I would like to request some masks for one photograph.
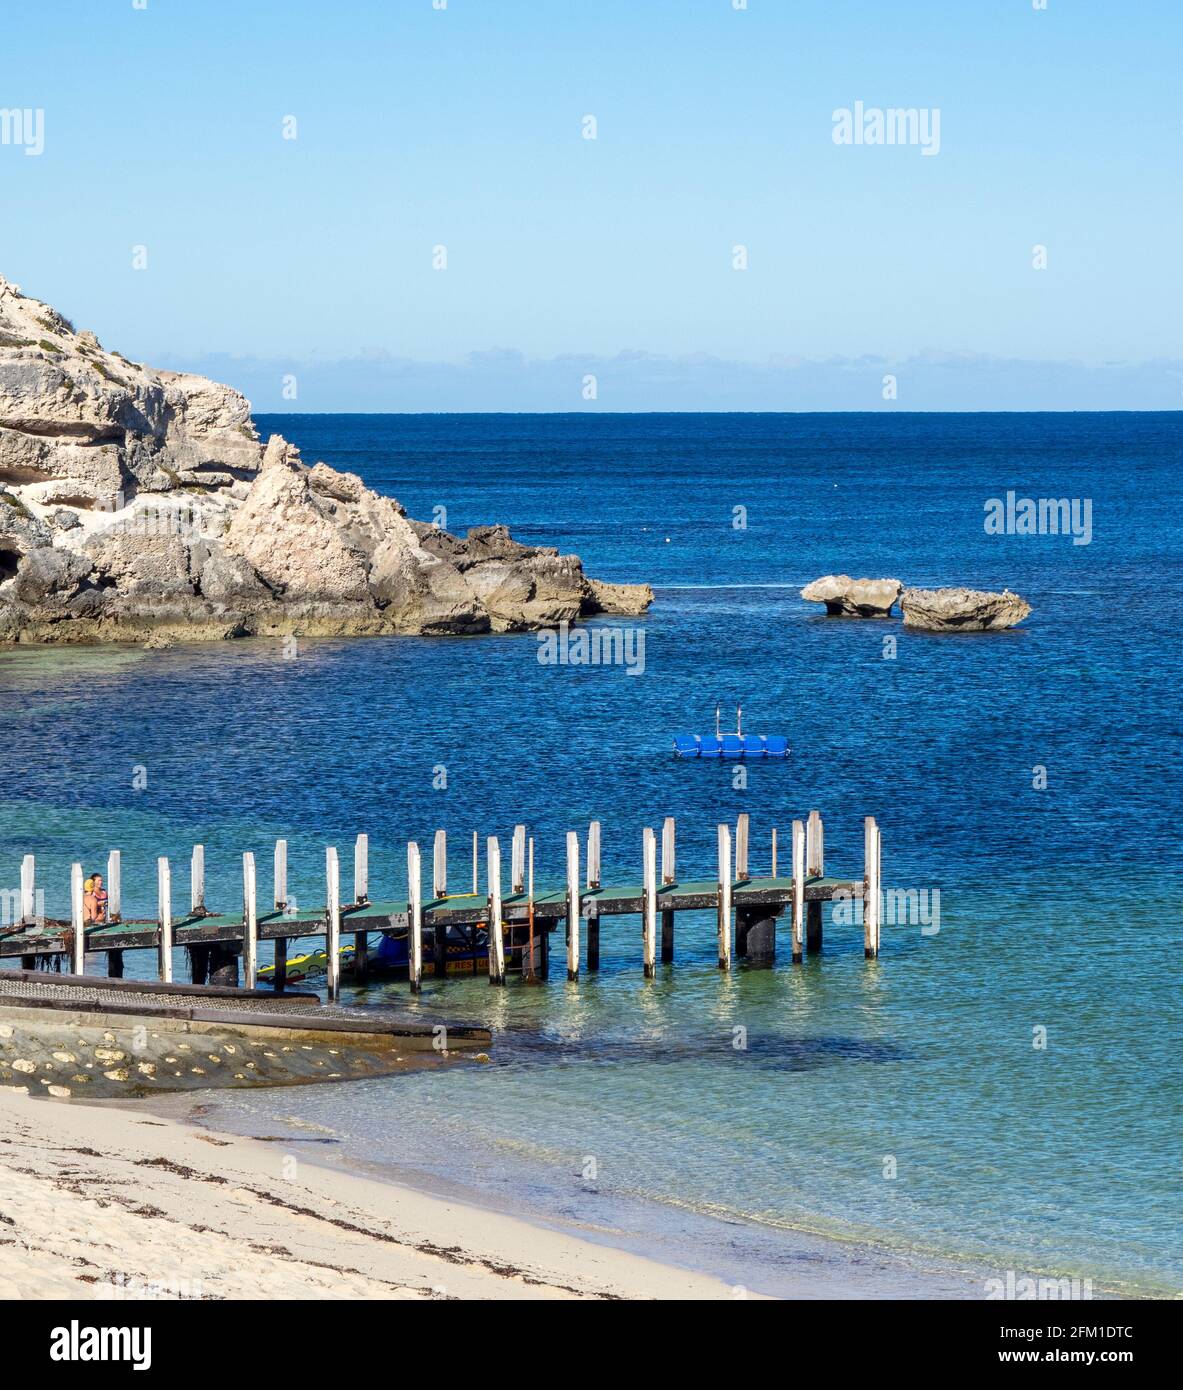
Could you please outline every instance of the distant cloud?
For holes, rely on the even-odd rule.
[[[371,348],[351,358],[291,360],[213,355],[186,361],[169,360],[167,353],[147,357],[156,365],[199,372],[242,389],[258,412],[844,411],[1171,410],[1183,408],[1183,359],[1093,364],[1069,361],[1039,362],[954,351],[929,351],[898,361],[872,356],[820,360],[778,355],[759,362],[732,361],[698,352],[674,357],[628,349],[608,358],[568,354],[548,359],[529,359],[516,349],[494,348],[470,353],[462,362],[423,362]],[[896,399],[884,400],[884,377],[896,378]],[[595,377],[595,399],[584,399],[585,380]]]

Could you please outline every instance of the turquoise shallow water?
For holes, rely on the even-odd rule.
[[[541,879],[558,879],[563,832],[603,820],[605,876],[638,876],[641,827],[677,815],[682,870],[711,874],[715,822],[750,811],[757,867],[771,826],[822,809],[831,872],[861,874],[861,816],[879,816],[887,884],[941,892],[940,932],[889,925],[880,962],[863,962],[859,927],[828,925],[824,954],[802,966],[718,974],[710,920],[680,923],[677,964],[644,983],[636,921],[605,925],[601,975],[530,989],[451,981],[410,1002],[402,985],[369,994],[441,1018],[490,1021],[499,1033],[492,1066],[236,1100],[243,1125],[296,1113],[333,1127],[351,1157],[477,1191],[536,1216],[594,1221],[607,1210],[652,1243],[673,1231],[735,1279],[778,1290],[778,1254],[803,1230],[990,1269],[1089,1277],[1112,1289],[1180,1290],[1180,975],[1179,734],[1179,427],[1176,417],[566,417],[300,418],[271,422],[316,456],[358,469],[421,516],[446,503],[452,527],[506,518],[527,538],[577,551],[604,578],[653,578],[660,594],[646,620],[647,673],[539,666],[534,637],[306,643],[294,662],[268,642],[173,650],[0,653],[0,704],[6,727],[0,841],[5,887],[32,848],[53,909],[64,906],[67,864],[121,846],[129,909],[152,911],[154,854],[171,852],[180,894],[191,842],[205,842],[211,901],[235,902],[239,854],[287,834],[297,896],[320,898],[324,845],[371,834],[371,885],[401,892],[405,840],[445,825],[456,843],[527,820],[538,843]],[[1018,589],[1036,610],[1015,633],[943,638],[821,618],[795,592],[811,576],[841,570]],[[746,706],[748,727],[790,732],[794,757],[734,788],[729,768],[677,764],[664,753],[674,730],[709,724],[716,701]],[[1092,499],[1095,536],[1087,547],[1060,537],[986,537],[981,502],[1008,489]],[[732,531],[735,504],[748,506],[748,531]],[[432,769],[443,763],[449,787],[433,791]],[[882,655],[887,630],[900,639],[894,660]]]

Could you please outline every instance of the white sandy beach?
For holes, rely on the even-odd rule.
[[[37,1098],[0,1089],[0,1298],[124,1298],[145,1291],[204,1298],[732,1298],[735,1293],[727,1283],[490,1212],[309,1162],[291,1146],[218,1135],[142,1112]]]

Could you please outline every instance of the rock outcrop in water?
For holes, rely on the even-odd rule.
[[[844,574],[826,576],[813,581],[801,590],[801,598],[807,601],[824,603],[828,614],[861,618],[876,617],[889,617],[903,587],[898,579],[854,579]]]
[[[906,589],[900,597],[905,626],[932,631],[981,631],[1003,629],[1015,626],[1026,618],[1032,610],[1025,600],[1008,590],[1000,592],[979,591],[953,587],[930,590]]]
[[[641,613],[653,599],[648,585],[603,584],[586,577],[578,557],[516,543],[504,527],[477,527],[461,538],[409,518],[397,501],[369,490],[358,476],[301,460],[298,450],[276,435],[263,448],[242,395],[199,376],[150,369],[102,348],[97,339],[0,277],[0,641],[200,640],[265,634],[441,634],[536,629],[596,612]]]

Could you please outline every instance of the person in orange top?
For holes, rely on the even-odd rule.
[[[98,924],[107,922],[108,904],[108,895],[103,885],[103,879],[101,874],[94,874],[93,879],[93,891],[95,911],[93,921]]]

